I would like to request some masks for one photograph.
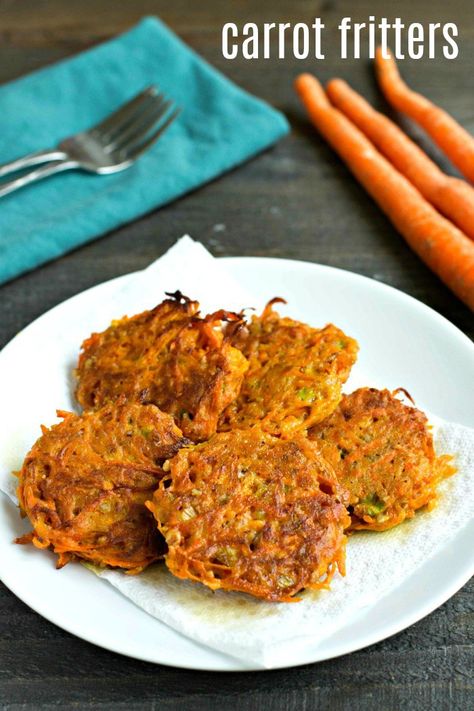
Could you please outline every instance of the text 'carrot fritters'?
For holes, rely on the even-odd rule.
[[[65,419],[49,429],[43,427],[43,433],[26,457],[19,478],[18,493],[20,504],[33,526],[33,532],[17,542],[32,542],[40,548],[52,548],[59,556],[58,567],[62,567],[73,555],[101,565],[110,565],[138,572],[163,555],[165,546],[162,536],[157,532],[155,520],[143,503],[152,496],[163,474],[161,465],[165,459],[173,456],[182,445],[188,443],[170,416],[151,405],[117,403],[80,416],[69,413],[58,413]]]
[[[291,441],[278,439],[254,429],[217,434],[208,442],[181,450],[169,464],[169,470],[148,506],[153,512],[168,545],[167,566],[174,575],[199,581],[209,587],[245,592],[270,601],[291,601],[301,589],[327,587],[336,566],[344,573],[345,537],[342,530],[350,523],[343,500],[345,495],[331,469],[311,442],[301,436]]]
[[[340,482],[349,492],[350,511],[352,515],[352,529],[386,530],[413,516],[416,509],[435,503],[437,483],[455,471],[448,456],[436,457],[426,415],[415,408],[405,405],[396,396],[399,391],[378,390],[370,388],[362,388],[349,395],[344,396],[337,410],[326,420],[310,430],[309,437],[316,442],[323,455],[333,467]]]
[[[342,386],[347,379],[357,356],[358,346],[356,341],[331,324],[321,329],[312,328],[305,324],[280,315],[272,309],[272,304],[283,299],[273,299],[267,306],[261,316],[253,318],[247,329],[236,330],[233,342],[240,348],[249,361],[249,368],[245,376],[239,396],[225,411],[219,425],[219,430],[226,431],[239,427],[250,427],[256,424],[271,434],[290,437],[324,419],[334,410],[340,400]]]
[[[240,319],[237,315],[221,311],[204,318],[198,316],[199,304],[184,297],[178,292],[154,309],[113,323],[106,331],[94,334],[83,343],[77,370],[78,383],[76,397],[84,409],[95,408],[125,395],[128,400],[154,404],[172,416],[185,435],[195,441],[207,440],[216,430],[219,417],[225,408],[238,394],[248,363],[240,351],[232,346],[226,338],[221,327],[223,321]]]

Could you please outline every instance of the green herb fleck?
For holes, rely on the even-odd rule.
[[[194,508],[191,506],[189,506],[184,509],[183,510],[181,514],[181,519],[184,521],[189,520],[195,517],[196,516],[196,512]]]
[[[230,546],[224,546],[218,549],[216,556],[217,560],[221,563],[226,566],[231,567],[236,564],[238,558],[238,554],[236,549]]]
[[[314,389],[307,387],[302,387],[297,393],[299,399],[305,402],[312,402],[315,400],[316,396]]]
[[[364,507],[364,510],[366,514],[373,517],[377,517],[380,513],[384,511],[386,507],[386,504],[379,497],[375,492],[360,501],[359,505]]]

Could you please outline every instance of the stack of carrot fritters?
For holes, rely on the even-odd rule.
[[[137,573],[162,556],[172,574],[200,582],[211,588],[245,592],[270,601],[292,602],[302,590],[327,587],[336,569],[344,575],[346,530],[389,528],[412,516],[417,508],[435,503],[437,483],[454,471],[447,457],[436,457],[426,416],[398,398],[405,391],[390,392],[364,388],[344,397],[341,391],[357,358],[358,343],[331,323],[319,329],[278,314],[273,305],[284,300],[272,299],[262,313],[247,322],[243,315],[222,310],[201,317],[198,303],[176,292],[151,311],[114,321],[104,332],[92,334],[83,344],[78,363],[76,396],[84,414],[59,413],[64,420],[44,432],[27,456],[19,476],[19,503],[33,525],[33,532],[19,540],[56,551],[59,567],[75,557]]]

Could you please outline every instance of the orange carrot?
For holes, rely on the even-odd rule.
[[[384,59],[380,46],[377,50],[375,61],[377,76],[380,86],[388,102],[396,109],[406,114],[420,125],[431,137],[465,176],[469,181],[474,182],[474,137],[461,126],[446,112],[418,93],[411,90],[401,78],[395,60],[391,54],[389,59]]]
[[[422,194],[429,201],[441,212],[450,219],[466,234],[474,241],[474,188],[463,180],[448,176],[395,124],[388,118],[374,109],[364,98],[350,88],[347,83],[339,79],[333,79],[327,84],[326,91],[332,104],[346,115],[393,164]]]
[[[316,78],[308,74],[302,74],[296,79],[295,88],[307,110],[314,125],[340,156],[355,176],[381,208],[413,249],[459,298],[474,311],[474,244],[457,228],[437,212],[422,196],[416,188],[383,157],[353,123],[331,105],[322,87]]]

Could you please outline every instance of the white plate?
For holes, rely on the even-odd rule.
[[[269,298],[277,294],[285,296],[291,304],[290,312],[316,325],[332,321],[358,339],[362,346],[358,363],[356,380],[351,377],[348,388],[362,383],[391,388],[405,386],[420,405],[444,418],[474,427],[472,393],[466,385],[474,383],[474,347],[467,337],[441,316],[405,294],[367,278],[337,269],[296,261],[254,258],[223,259],[227,269],[252,293]],[[147,661],[194,669],[236,671],[256,668],[190,641],[142,611],[105,582],[92,575],[80,565],[69,565],[58,573],[54,568],[51,555],[28,546],[13,545],[11,539],[27,530],[27,524],[19,519],[17,509],[2,495],[0,525],[0,572],[2,580],[18,597],[44,617],[77,636],[107,649]],[[347,653],[379,641],[407,627],[431,612],[457,591],[474,574],[471,544],[474,528],[473,524],[463,529],[450,544],[425,564],[401,586],[358,615],[329,639],[292,659],[284,666],[292,666],[319,661]],[[0,354],[0,381],[19,382],[14,410],[18,411],[18,400],[27,407],[31,393],[22,390],[21,374],[35,367],[35,348],[45,327],[56,336],[51,343],[52,355],[61,345],[62,324],[77,320],[79,341],[89,332],[80,315],[94,312],[94,305],[108,299],[117,287],[131,279],[129,275],[97,286],[57,306],[19,334]],[[34,397],[41,400],[41,391],[54,387],[54,368],[49,372],[37,373]],[[1,432],[14,433],[17,423],[8,421],[11,403],[3,396],[0,405]]]

